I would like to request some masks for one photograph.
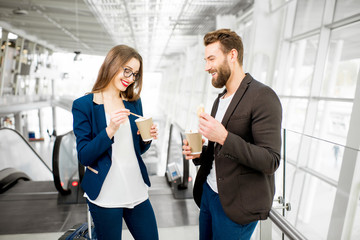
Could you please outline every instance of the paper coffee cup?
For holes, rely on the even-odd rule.
[[[150,133],[151,127],[153,124],[152,118],[151,117],[149,118],[139,118],[135,120],[135,122],[140,132],[141,138],[142,136],[143,141],[148,141],[152,140],[152,137]]]
[[[196,132],[185,132],[186,138],[188,142],[191,149],[191,154],[200,154],[202,151],[202,135],[200,133]]]

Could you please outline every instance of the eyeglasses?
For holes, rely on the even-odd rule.
[[[127,78],[131,77],[132,75],[135,82],[136,81],[140,79],[140,74],[138,73],[134,74],[136,73],[133,73],[133,71],[127,68],[123,68],[124,70],[123,75]]]

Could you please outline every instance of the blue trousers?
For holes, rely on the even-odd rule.
[[[135,240],[158,240],[158,232],[157,225],[153,209],[148,198],[147,200],[136,206],[132,209],[128,208],[104,208],[96,205],[88,201],[89,208],[94,222],[96,234],[99,240],[121,240],[122,230],[122,219],[124,219],[127,226],[130,232]]]
[[[225,213],[222,207],[218,194],[211,189],[209,185],[205,182],[203,186],[203,191],[200,208],[199,226],[199,230],[200,240],[249,240],[251,236],[254,231],[258,221],[255,221],[245,225],[238,224],[229,219]]]

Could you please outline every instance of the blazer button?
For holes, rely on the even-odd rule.
[[[220,177],[219,176],[218,181],[221,181],[225,179],[221,177]]]

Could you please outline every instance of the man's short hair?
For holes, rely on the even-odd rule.
[[[219,41],[221,46],[221,49],[225,55],[226,54],[229,53],[232,49],[236,49],[238,53],[238,60],[241,67],[243,64],[243,45],[241,37],[234,32],[229,29],[221,29],[207,33],[204,37],[204,45],[206,46],[215,42]]]

